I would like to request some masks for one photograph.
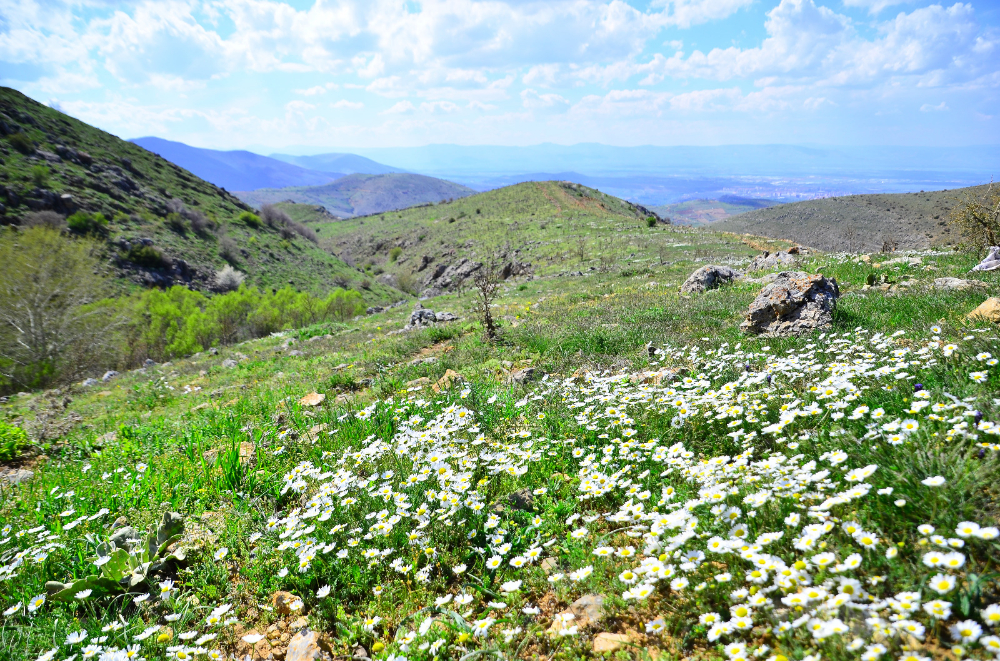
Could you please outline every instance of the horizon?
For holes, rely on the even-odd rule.
[[[960,144],[988,148],[1000,144],[1000,118],[994,110],[1000,98],[1000,8],[989,2],[935,2],[927,0],[544,0],[536,2],[445,0],[418,2],[189,0],[78,3],[67,0],[26,0],[0,9],[0,82],[118,136],[154,136],[203,148],[275,153],[294,147],[343,151],[444,145],[514,147],[591,144],[625,147],[717,147],[739,145],[946,147]]]

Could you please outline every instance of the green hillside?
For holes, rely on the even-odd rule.
[[[321,244],[342,259],[366,268],[385,279],[400,278],[406,287],[419,292],[425,279],[438,268],[459,264],[463,258],[477,263],[494,253],[504,253],[506,261],[531,265],[531,272],[538,274],[604,268],[641,251],[649,253],[665,224],[650,229],[647,221],[649,210],[581,185],[564,182],[529,182],[477,194],[450,202],[333,222],[323,219],[305,209],[298,211],[282,206],[320,232]]]
[[[320,205],[336,216],[347,217],[377,213],[463,197],[475,193],[472,189],[449,181],[421,175],[405,173],[375,174],[351,174],[325,185],[306,187],[294,187],[275,189],[262,189],[235,193],[244,201],[258,208],[264,204],[288,201],[298,203]]]
[[[958,198],[969,192],[982,192],[985,186],[964,189],[898,194],[875,194],[846,196],[799,202],[751,211],[712,224],[713,230],[779,237],[828,251],[870,252],[880,250],[884,242],[895,242],[897,249],[914,250],[955,245],[959,240],[958,231],[947,224],[948,214]]]
[[[720,199],[696,199],[672,204],[650,207],[661,216],[669,217],[673,223],[695,226],[701,226],[729,218],[747,212],[780,204],[772,200],[761,200],[731,196],[724,196]]]
[[[18,225],[31,221],[33,213],[49,211],[63,218],[77,212],[103,215],[109,222],[100,234],[108,267],[125,282],[140,285],[184,284],[202,290],[211,288],[215,272],[228,264],[245,273],[249,283],[271,288],[289,285],[319,294],[341,285],[360,287],[366,278],[290,228],[243,222],[239,216],[251,208],[226,191],[204,181],[144,149],[45,106],[9,88],[0,88],[0,225]],[[373,300],[390,300],[398,295],[376,283],[364,294]]]

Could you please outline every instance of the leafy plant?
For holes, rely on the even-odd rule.
[[[389,253],[389,260],[392,262],[396,262],[403,251],[402,247],[396,246],[391,249]]]
[[[48,167],[44,165],[36,165],[31,168],[31,175],[32,183],[38,188],[46,188],[48,184],[48,179],[50,172]]]
[[[138,531],[128,526],[121,529],[105,542],[97,543],[93,536],[88,535],[87,540],[96,545],[96,557],[89,559],[100,567],[100,574],[94,574],[70,583],[50,581],[45,584],[46,592],[53,601],[73,601],[81,591],[91,590],[90,597],[113,595],[131,592],[146,592],[150,587],[150,581],[168,572],[176,563],[183,562],[185,557],[182,551],[168,552],[167,548],[180,540],[184,530],[183,516],[175,512],[165,512],[155,534],[151,529],[143,541]]]
[[[168,261],[162,253],[154,247],[142,244],[131,246],[125,258],[135,264],[149,268],[160,268],[168,265]]]
[[[0,462],[8,462],[18,458],[29,444],[29,440],[25,431],[19,427],[0,421]]]
[[[263,221],[259,216],[249,211],[244,211],[239,216],[239,220],[248,226],[258,230],[263,227]]]
[[[9,142],[15,149],[23,154],[28,155],[34,153],[35,149],[33,141],[25,134],[21,132],[12,134],[8,138]]]
[[[102,237],[106,236],[108,232],[108,221],[104,215],[100,213],[91,213],[83,211],[78,211],[67,218],[67,224],[70,230],[81,235],[90,235]]]

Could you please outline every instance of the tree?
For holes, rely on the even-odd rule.
[[[976,193],[976,189],[972,189],[956,201],[956,205],[949,214],[949,222],[960,230],[962,241],[968,250],[980,255],[991,246],[1000,245],[1000,187],[991,182],[982,193]]]
[[[35,226],[19,232],[8,230],[0,234],[0,374],[12,386],[35,388],[74,378],[85,372],[104,356],[113,341],[112,328],[118,324],[120,317],[104,298],[108,292],[107,281],[99,274],[100,264],[95,256],[96,246],[87,240],[70,238],[46,226]]]
[[[474,275],[473,279],[474,289],[474,310],[480,319],[486,339],[491,342],[497,335],[497,328],[492,315],[491,306],[494,300],[498,297],[501,278],[501,269],[496,259],[491,256]]]

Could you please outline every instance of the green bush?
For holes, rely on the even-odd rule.
[[[656,226],[657,224],[657,220],[655,216],[650,215],[646,219],[646,223],[648,227],[652,228]]]
[[[244,211],[239,215],[239,220],[248,226],[257,229],[263,228],[263,221],[259,216],[249,211]]]
[[[131,247],[126,255],[127,260],[137,265],[148,268],[161,268],[169,265],[169,261],[156,247],[139,244]]]
[[[67,224],[70,230],[81,235],[90,235],[103,237],[107,235],[108,231],[108,220],[100,213],[90,213],[83,211],[78,211],[67,218]]]
[[[20,132],[11,135],[8,138],[9,143],[18,151],[26,155],[34,153],[35,149],[34,142],[25,134]]]
[[[188,225],[183,217],[179,214],[175,212],[170,212],[166,217],[166,223],[169,229],[181,235],[185,235],[188,229]]]
[[[48,167],[44,165],[36,165],[31,168],[31,173],[32,183],[38,188],[46,188],[48,184],[48,180],[50,172]]]
[[[24,430],[19,427],[0,421],[0,462],[9,462],[19,458],[29,443],[28,437]]]
[[[391,249],[389,253],[389,260],[392,262],[396,262],[403,251],[402,247],[396,246]]]

